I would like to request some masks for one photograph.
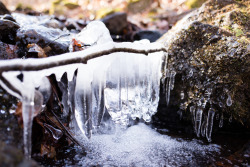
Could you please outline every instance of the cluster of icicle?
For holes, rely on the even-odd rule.
[[[213,125],[213,121],[215,113],[215,109],[211,108],[208,111],[208,113],[206,117],[203,112],[205,108],[207,103],[210,99],[210,98],[212,91],[211,89],[207,89],[205,93],[205,97],[200,98],[195,105],[190,106],[189,109],[192,117],[192,121],[195,133],[196,133],[197,137],[200,137],[200,133],[204,138],[205,136],[210,143],[211,141],[211,137]],[[166,103],[169,104],[170,96],[170,91],[174,89],[174,85],[176,72],[172,69],[166,69],[165,85]],[[187,108],[184,103],[180,103],[180,111],[178,111],[181,116],[183,112]],[[181,100],[185,99],[184,98],[184,93],[182,90],[180,96]]]
[[[81,132],[89,138],[91,135],[91,131],[99,126],[105,110],[107,110],[113,120],[117,123],[127,125],[129,119],[141,118],[148,122],[153,114],[156,113],[159,99],[159,92],[161,73],[161,65],[164,54],[160,49],[164,47],[158,43],[150,43],[145,41],[130,43],[114,43],[111,38],[104,24],[100,22],[93,22],[83,32],[80,36],[92,46],[87,49],[82,51],[55,56],[42,59],[13,60],[0,62],[0,69],[2,76],[0,82],[2,87],[22,101],[22,107],[24,127],[24,151],[29,158],[31,154],[31,132],[32,122],[35,112],[39,111],[50,95],[51,89],[48,79],[45,77],[55,73],[58,83],[62,83],[61,79],[64,73],[67,73],[67,87],[63,92],[64,96],[62,100],[65,112],[68,112],[69,108],[74,112],[74,117]],[[86,60],[87,64],[80,63],[71,63],[60,66],[56,65],[73,60],[82,60],[87,57],[91,57]],[[121,49],[126,51],[120,51],[113,53],[108,52],[111,50],[118,50]],[[104,52],[108,54],[98,57],[96,53],[102,54]],[[54,66],[50,68],[42,68],[50,65]],[[85,33],[89,28],[92,32]],[[39,66],[41,70],[35,68]],[[75,72],[77,69],[77,76]]]
[[[193,99],[193,103],[188,107],[187,102],[184,102],[180,104],[180,110],[177,112],[180,114],[180,118],[182,116],[182,112],[188,109],[189,108],[192,118],[192,120],[194,131],[198,137],[202,136],[207,138],[208,142],[211,142],[211,136],[213,128],[214,119],[216,111],[213,107],[213,103],[211,99],[212,90],[211,88],[207,88],[204,93],[205,94],[200,96],[202,97],[195,98],[193,93],[189,92],[187,93],[190,99]],[[165,86],[166,102],[168,106],[170,98],[170,93],[174,88],[175,77],[176,73],[174,69],[166,69],[166,73],[164,78],[165,82]],[[227,95],[227,99],[225,99],[225,95],[221,95],[221,100],[224,100],[227,106],[231,106],[232,105],[232,101],[229,90],[228,89],[224,89],[224,91]],[[223,114],[222,112],[219,122],[220,129],[223,125]],[[184,100],[185,93],[181,90],[180,96],[181,100]],[[192,77],[193,73],[192,69],[191,69],[187,77]],[[208,110],[206,115],[204,111],[208,104],[210,107]],[[222,102],[218,102],[219,107],[223,108],[224,104]],[[232,115],[229,119],[229,122],[232,122]],[[219,114],[217,114],[216,117],[217,121],[219,118]]]

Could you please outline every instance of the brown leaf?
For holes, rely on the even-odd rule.
[[[36,44],[28,44],[27,46],[28,50],[29,48],[27,56],[29,59],[30,57],[37,58],[44,58],[48,56],[46,55],[44,50],[39,46]]]
[[[23,129],[23,125],[22,110],[22,102],[18,102],[17,105],[16,111],[15,114],[16,118],[17,116],[18,123]]]
[[[56,151],[54,147],[53,146],[49,146],[44,144],[41,144],[41,156],[44,156],[45,155],[49,158],[54,158],[56,155]]]

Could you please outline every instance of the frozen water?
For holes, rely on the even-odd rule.
[[[166,90],[166,101],[167,105],[169,104],[170,96],[171,89],[172,90],[174,89],[174,85],[176,72],[172,70],[167,70],[167,75]]]
[[[200,136],[200,132],[202,121],[202,117],[203,111],[201,107],[198,107],[197,111],[196,112],[195,127],[195,131],[197,135],[198,138]]]
[[[215,110],[212,108],[210,108],[208,112],[207,123],[206,132],[206,136],[208,141],[211,142],[211,137],[213,125],[213,121],[215,113]]]
[[[220,151],[220,147],[212,144],[208,145],[204,145],[200,144],[195,140],[190,141],[178,140],[172,138],[168,136],[162,135],[157,132],[144,124],[138,124],[131,127],[125,130],[121,130],[122,132],[117,135],[116,133],[112,134],[93,135],[91,140],[85,143],[86,147],[87,157],[79,157],[79,163],[76,165],[83,166],[139,166],[137,167],[144,166],[152,167],[157,166],[197,166],[204,165],[205,162],[213,156]],[[196,156],[205,157],[207,159],[203,162],[198,162]]]
[[[80,33],[76,35],[75,39],[80,42],[86,45],[90,46],[103,44],[108,42],[112,42],[113,41],[110,35],[109,31],[106,27],[104,23],[100,21],[93,21],[89,23]]]
[[[228,93],[228,97],[226,102],[227,106],[231,106],[232,104],[232,100],[230,95]]]
[[[29,158],[31,151],[31,133],[32,121],[35,111],[40,112],[42,104],[46,103],[51,92],[50,82],[45,77],[54,74],[63,93],[63,97],[62,103],[64,107],[64,114],[68,114],[70,109],[74,115],[71,125],[73,131],[81,130],[82,134],[90,138],[93,130],[99,127],[106,108],[114,121],[127,126],[129,118],[135,119],[136,117],[141,118],[148,122],[151,120],[151,116],[156,113],[159,99],[159,92],[161,73],[161,67],[163,54],[162,50],[163,46],[157,43],[150,43],[146,40],[133,43],[126,42],[124,43],[114,43],[103,23],[95,21],[89,24],[86,29],[79,34],[78,38],[92,46],[82,51],[55,56],[42,59],[29,59],[25,60],[21,59],[15,60],[1,61],[0,64],[2,75],[5,81],[1,80],[1,86],[9,92],[23,101],[24,139],[25,153]],[[99,54],[105,56],[94,59]],[[62,80],[65,73],[67,80]],[[173,75],[171,75],[171,86],[173,86],[172,81]],[[116,53],[109,53],[113,49]],[[77,76],[74,74],[78,70]],[[53,38],[53,34],[49,34]]]

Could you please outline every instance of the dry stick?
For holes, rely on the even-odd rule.
[[[59,126],[52,121],[47,115],[45,111],[45,115],[51,123],[52,123],[57,127],[64,132],[64,133],[71,141],[79,146],[82,146],[80,147],[84,148],[83,145],[78,142],[70,133],[62,123],[55,113],[51,110],[51,111],[53,115],[56,119],[60,125],[61,126]]]

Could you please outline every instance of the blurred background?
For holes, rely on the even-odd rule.
[[[68,18],[83,19],[86,21],[90,20],[101,19],[108,15],[112,14],[116,12],[125,12],[128,16],[128,20],[133,23],[142,28],[151,29],[156,29],[166,31],[181,18],[188,13],[194,8],[199,7],[206,0],[51,0],[47,1],[41,0],[2,0],[2,1],[10,11],[20,12],[28,14],[37,15],[48,14],[57,16],[63,16]]]

